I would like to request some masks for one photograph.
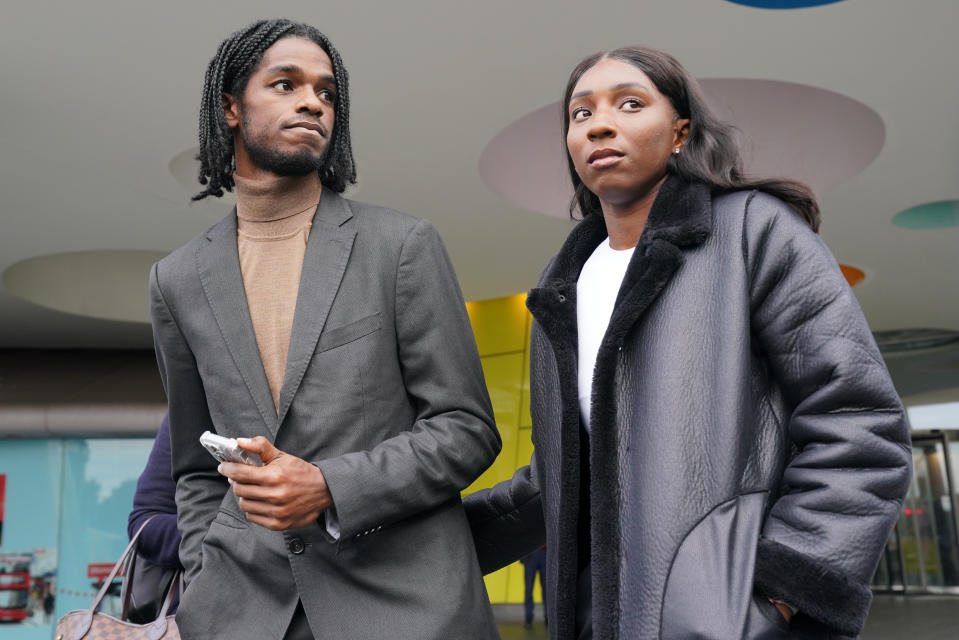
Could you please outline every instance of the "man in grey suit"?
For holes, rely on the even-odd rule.
[[[225,39],[207,70],[200,124],[201,198],[237,188],[236,211],[155,265],[150,276],[151,310],[159,366],[168,397],[181,559],[189,582],[176,619],[184,638],[488,639],[498,637],[459,493],[492,463],[501,446],[461,293],[443,244],[432,225],[392,210],[349,201],[338,194],[355,179],[349,133],[347,75],[336,49],[315,28],[283,20],[257,22]],[[263,460],[262,468],[214,461],[197,441],[206,428],[234,438]]]

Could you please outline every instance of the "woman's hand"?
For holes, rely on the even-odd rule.
[[[791,621],[792,616],[793,618],[793,612],[791,608],[787,605],[781,602],[770,599],[770,601],[777,609],[780,613],[786,619],[787,623]]]

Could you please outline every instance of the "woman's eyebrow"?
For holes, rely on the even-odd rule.
[[[611,91],[619,91],[625,89],[629,89],[634,88],[643,90],[647,92],[651,92],[649,88],[642,84],[637,82],[624,82],[611,87]]]
[[[609,90],[614,92],[626,89],[634,88],[643,90],[650,93],[650,89],[641,83],[633,82],[625,82],[612,86]],[[592,94],[593,90],[585,90],[573,94],[570,99],[575,99],[585,97]]]

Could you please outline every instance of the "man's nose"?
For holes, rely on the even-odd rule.
[[[311,88],[304,88],[297,93],[297,103],[296,105],[297,111],[304,111],[318,115],[322,114],[324,106],[322,101]]]

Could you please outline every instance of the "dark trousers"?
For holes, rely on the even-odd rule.
[[[546,553],[545,549],[540,549],[523,558],[524,569],[525,591],[524,603],[525,605],[525,618],[526,622],[532,622],[534,615],[534,603],[533,592],[536,575],[539,572],[541,590],[545,597],[546,592],[545,571]]]

